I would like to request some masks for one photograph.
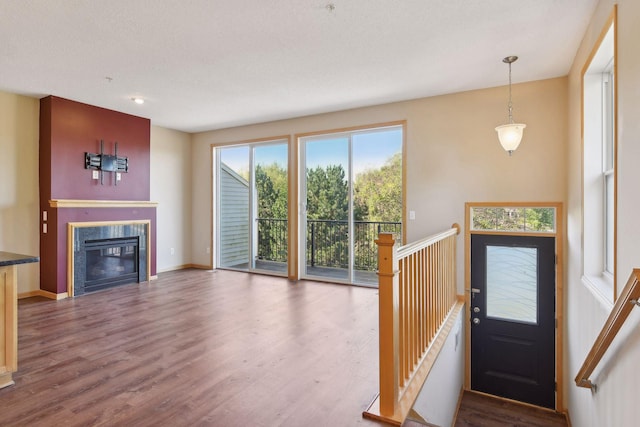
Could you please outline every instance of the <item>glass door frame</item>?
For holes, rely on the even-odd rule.
[[[296,157],[297,163],[297,214],[298,222],[297,231],[298,237],[297,241],[298,247],[296,269],[298,278],[324,281],[369,287],[377,287],[377,282],[373,284],[355,282],[355,266],[354,195],[353,186],[355,177],[354,172],[353,143],[354,136],[388,131],[395,128],[401,130],[401,153],[402,159],[401,188],[402,200],[401,235],[402,241],[406,242],[406,161],[405,157],[406,121],[398,121],[358,127],[324,131],[296,135],[295,139],[297,151]],[[349,255],[348,275],[347,280],[307,274],[306,269],[307,222],[306,151],[306,142],[333,138],[346,138],[348,145],[347,175],[348,181],[348,233]]]
[[[291,205],[290,172],[290,140],[288,136],[263,139],[220,145],[212,145],[212,162],[214,167],[212,172],[213,184],[213,204],[212,209],[213,217],[213,246],[214,250],[213,261],[213,268],[217,268],[281,276],[288,276],[289,268],[289,260],[287,260],[285,269],[283,273],[255,267],[258,250],[258,198],[255,173],[255,150],[263,147],[282,145],[286,146],[287,151],[286,155],[287,195],[287,204]],[[247,147],[248,151],[249,182],[248,201],[248,249],[249,253],[247,269],[236,268],[221,265],[221,243],[220,234],[222,230],[220,209],[221,197],[221,156],[220,151],[225,149]],[[291,236],[289,235],[286,242],[288,254],[290,252]],[[290,209],[287,207],[287,220],[290,221]],[[288,231],[291,228],[287,226]]]
[[[353,167],[352,150],[353,140],[350,132],[335,132],[333,133],[326,133],[305,137],[298,138],[300,171],[299,176],[299,229],[298,233],[299,239],[299,257],[298,255],[300,276],[302,279],[321,280],[327,280],[326,276],[308,274],[307,271],[307,202],[306,143],[310,141],[314,141],[326,139],[332,139],[345,138],[347,143],[347,168],[346,175],[347,179],[348,205],[347,231],[348,235],[348,260],[347,279],[332,278],[332,282],[348,284],[353,284],[353,266],[354,262],[353,243],[353,222],[352,171]]]

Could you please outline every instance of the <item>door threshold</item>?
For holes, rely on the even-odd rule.
[[[512,399],[479,391],[471,389],[465,391],[471,393],[501,401],[523,406],[526,407],[543,410],[548,412],[555,413],[561,413],[554,409],[533,404]]]

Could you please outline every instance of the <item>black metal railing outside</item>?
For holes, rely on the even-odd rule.
[[[393,233],[396,241],[401,247],[402,243],[402,224],[397,222],[354,221],[354,266],[355,270],[372,271],[377,271],[378,253],[377,246],[375,242],[378,238],[379,233],[383,232],[388,233]]]
[[[288,231],[288,219],[257,218],[258,230],[258,259],[269,261],[286,262],[288,258],[287,253]]]
[[[307,220],[307,244],[306,253],[308,265],[320,267],[348,268],[349,261],[348,250],[348,222],[344,220]],[[377,247],[375,242],[380,232],[389,232],[394,234],[397,241],[401,244],[402,227],[400,222],[354,221],[354,269],[364,271],[377,271]],[[259,218],[258,223],[258,258],[264,260],[286,262],[287,258],[287,219]]]

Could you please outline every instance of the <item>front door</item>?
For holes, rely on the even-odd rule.
[[[473,234],[471,240],[471,384],[473,390],[549,408],[555,409],[555,237]]]

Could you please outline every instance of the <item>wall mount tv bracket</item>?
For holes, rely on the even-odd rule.
[[[103,140],[100,140],[100,154],[85,152],[85,169],[89,169],[98,170],[100,173],[100,181],[101,185],[104,185],[103,176],[103,172],[128,173],[128,157],[118,157],[117,153],[118,149],[118,143],[115,142],[114,155],[104,154],[104,144]],[[116,176],[115,183],[116,187],[118,184],[118,180]]]

